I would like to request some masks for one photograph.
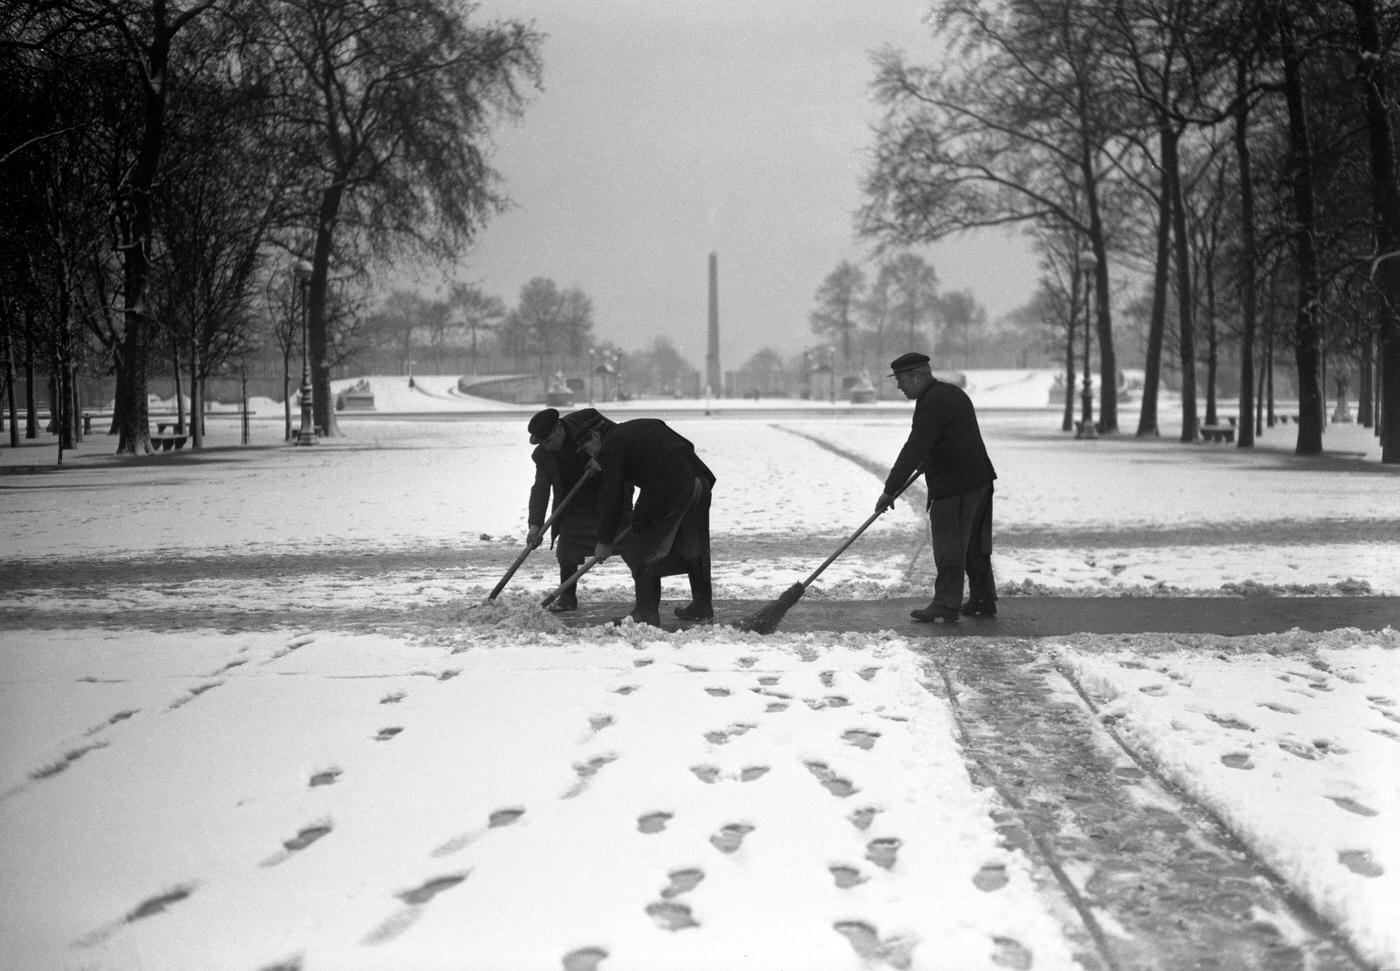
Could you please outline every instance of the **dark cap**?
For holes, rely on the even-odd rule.
[[[909,352],[898,357],[890,363],[892,377],[900,372],[913,370],[929,364],[930,360],[929,356],[921,353]]]
[[[528,425],[528,430],[531,444],[539,444],[552,433],[559,421],[560,415],[559,410],[552,408],[546,408],[533,416]]]

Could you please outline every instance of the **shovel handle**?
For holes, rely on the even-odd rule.
[[[596,555],[591,557],[585,562],[567,579],[541,601],[540,606],[546,607],[565,591],[576,583],[580,577],[593,568],[601,560]],[[624,529],[618,533],[614,540],[613,545],[626,538],[630,531],[630,527]]]
[[[815,569],[801,585],[804,589],[816,580],[818,576],[854,542],[886,510],[881,510],[871,514],[819,567]],[[921,475],[923,470],[919,467],[910,477],[893,495],[895,499],[900,495]]]
[[[540,527],[541,536],[554,522],[588,479],[602,469],[595,460],[590,459],[582,476],[556,506],[549,517]],[[487,600],[494,600],[500,593],[533,550],[541,544],[541,540],[525,547],[489,595]]]

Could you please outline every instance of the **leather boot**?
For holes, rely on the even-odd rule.
[[[635,604],[629,615],[636,623],[644,623],[660,628],[659,608],[661,593],[661,578],[659,574],[647,573],[634,574]],[[618,618],[614,623],[620,623],[624,618]]]
[[[572,612],[578,610],[577,584],[573,584],[563,591],[549,606],[549,610],[555,612]],[[568,564],[560,563],[560,584],[566,582],[578,568],[579,564]]]
[[[688,573],[692,596],[691,602],[674,610],[675,617],[683,621],[695,621],[704,622],[713,620],[714,614],[713,605],[712,578],[708,559],[691,567]]]

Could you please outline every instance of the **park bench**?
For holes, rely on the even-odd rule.
[[[152,447],[157,451],[181,450],[191,436],[185,432],[177,431],[178,424],[174,422],[157,422],[158,433],[149,436]]]
[[[1226,424],[1201,425],[1199,431],[1203,439],[1210,442],[1233,443],[1235,439],[1235,424],[1233,420]]]

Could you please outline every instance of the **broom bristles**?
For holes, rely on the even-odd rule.
[[[805,586],[799,582],[784,591],[777,600],[767,605],[740,623],[740,629],[761,634],[772,633],[790,608],[798,602],[805,591]]]

